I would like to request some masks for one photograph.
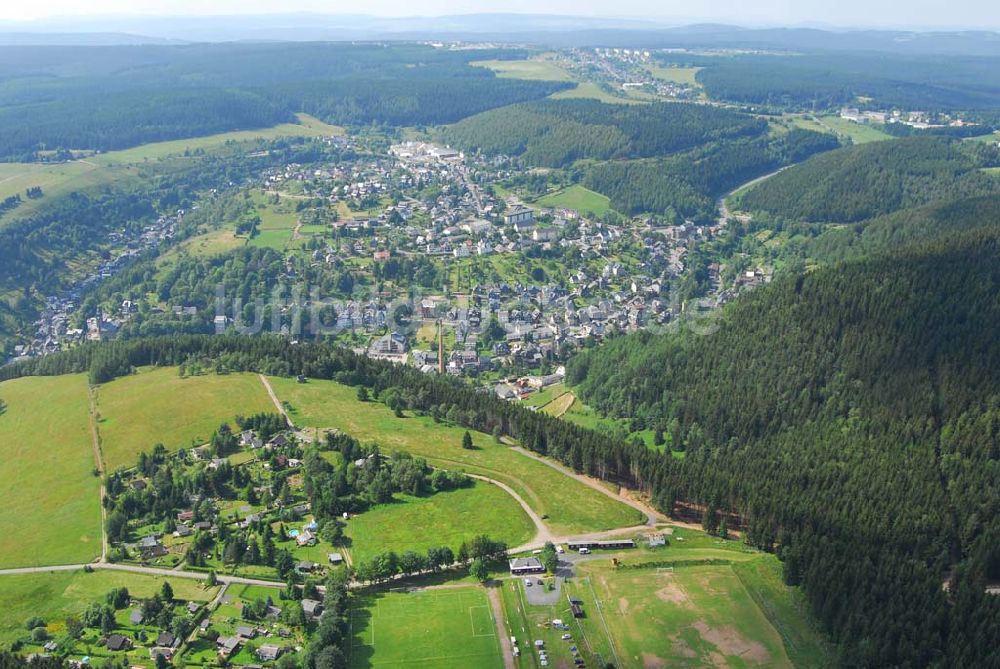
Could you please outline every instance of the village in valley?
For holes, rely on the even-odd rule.
[[[737,272],[698,256],[707,280],[706,297],[685,301],[678,287],[690,272],[690,249],[707,247],[725,231],[726,217],[709,224],[664,221],[652,216],[625,218],[609,210],[598,195],[580,187],[550,183],[541,197],[518,185],[526,178],[545,181],[545,174],[527,172],[516,158],[470,156],[433,141],[407,140],[392,144],[378,136],[329,136],[325,141],[337,160],[272,167],[232,190],[252,193],[270,212],[280,211],[289,228],[273,230],[257,218],[247,226],[248,244],[263,244],[285,254],[285,280],[349,274],[353,288],[334,296],[322,293],[300,297],[295,308],[309,311],[312,299],[336,304],[331,330],[336,341],[373,356],[435,372],[478,378],[506,399],[520,398],[561,380],[561,365],[576,348],[594,345],[607,337],[647,328],[666,328],[684,317],[720,307],[743,290],[770,280],[772,270],[766,266]],[[204,323],[203,329],[222,334],[247,326],[234,304],[189,304],[175,298],[143,304],[148,295],[130,295],[116,303],[83,298],[128,265],[128,260],[171,240],[189,212],[179,211],[140,231],[121,233],[121,251],[94,274],[62,295],[50,297],[32,342],[15,347],[15,357],[43,355],[88,341],[110,340],[142,310],[144,318]],[[583,211],[558,202],[582,194],[591,201]],[[205,195],[206,204],[228,196],[214,191]],[[279,332],[296,339],[286,320]]]

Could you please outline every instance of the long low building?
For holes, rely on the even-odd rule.
[[[637,547],[635,543],[632,539],[622,539],[620,540],[607,540],[603,541],[593,540],[582,540],[570,541],[566,544],[570,550],[578,550],[582,548],[593,550],[597,549],[612,550],[633,548]]]
[[[529,557],[525,558],[514,558],[509,561],[510,574],[519,575],[541,573],[545,572],[545,568],[537,557]]]

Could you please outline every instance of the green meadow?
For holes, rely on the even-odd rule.
[[[329,381],[315,380],[300,385],[295,379],[270,377],[277,396],[286,404],[295,425],[322,428],[337,428],[363,441],[379,443],[386,451],[401,450],[426,458],[430,463],[444,468],[461,469],[501,481],[511,486],[539,514],[548,517],[547,521],[555,531],[569,533],[593,531],[637,524],[642,520],[637,511],[576,481],[547,465],[524,456],[496,442],[492,437],[481,433],[473,434],[475,449],[467,450],[460,447],[465,429],[436,422],[431,418],[407,414],[400,419],[381,402],[358,402],[355,388]]]
[[[120,182],[135,177],[141,166],[154,162],[181,157],[196,152],[210,152],[234,143],[290,137],[320,137],[344,134],[343,128],[326,124],[308,115],[298,114],[298,123],[288,123],[256,130],[237,131],[193,138],[146,144],[128,149],[98,154],[65,163],[0,163],[0,199],[17,194],[22,195],[23,203],[15,209],[0,216],[0,220],[10,220],[31,213],[41,205],[54,197],[115,181]],[[26,200],[25,189],[36,186],[43,188],[43,197],[35,200]]]
[[[580,575],[574,584],[574,594],[584,601],[587,619],[583,625],[589,636],[601,637],[601,630],[609,631],[617,666],[734,667],[792,667],[780,637],[729,566],[685,566],[672,571],[619,569],[591,569],[588,565],[580,569]],[[648,634],[651,628],[658,630],[655,635]]]
[[[480,586],[413,592],[374,592],[355,597],[350,612],[350,627],[351,645],[348,652],[348,666],[352,668],[420,666],[442,669],[487,669],[503,667],[500,646],[486,593]]]
[[[598,100],[602,102],[613,104],[633,104],[642,103],[643,101],[636,99],[632,99],[612,94],[602,88],[598,84],[591,82],[582,82],[574,88],[557,92],[550,96],[552,99],[576,99],[581,98]]]
[[[697,67],[673,67],[651,66],[647,68],[654,77],[663,81],[670,82],[695,87],[699,86],[696,77],[697,73],[703,68]]]
[[[356,561],[364,561],[379,553],[392,550],[398,553],[411,549],[423,554],[429,547],[448,546],[456,551],[462,542],[483,534],[495,539],[502,540],[512,547],[525,543],[533,537],[536,528],[516,500],[499,488],[486,482],[478,481],[473,487],[437,493],[423,498],[400,494],[397,502],[377,506],[350,519],[345,530],[351,556]]]
[[[143,368],[135,374],[114,380],[98,388],[98,425],[105,462],[109,469],[134,466],[139,451],[149,451],[156,443],[163,443],[170,451],[206,443],[221,424],[228,422],[232,425],[236,416],[276,411],[259,378],[253,374],[206,374],[181,378],[177,368]]]
[[[821,118],[821,121],[839,134],[849,137],[856,144],[860,144],[875,141],[882,141],[892,139],[893,137],[879,129],[877,125],[861,124],[841,118],[838,116],[827,116]]]
[[[344,128],[327,124],[311,116],[304,114],[297,114],[298,123],[286,123],[272,127],[253,130],[235,131],[199,137],[146,144],[136,147],[102,154],[92,157],[91,162],[107,166],[129,163],[138,163],[181,155],[196,151],[208,151],[220,148],[231,142],[245,142],[276,139],[288,137],[321,137],[344,134]]]
[[[564,208],[574,210],[582,214],[600,217],[611,211],[610,200],[605,196],[579,185],[573,185],[537,199],[533,204],[541,207]]]
[[[0,415],[0,459],[4,464],[0,472],[3,494],[0,517],[0,568],[82,563],[99,556],[101,552],[100,480],[93,473],[96,464],[89,424],[89,405],[86,375],[68,375],[56,377],[28,377],[0,383],[0,399],[7,405]]]
[[[549,59],[543,58],[534,58],[527,60],[498,60],[474,61],[469,64],[474,66],[485,67],[495,72],[497,77],[530,80],[565,81],[575,81],[574,76]]]
[[[176,600],[207,602],[215,596],[218,588],[206,588],[201,581],[182,578],[171,579],[109,570],[97,570],[91,573],[80,571],[9,575],[0,576],[0,633],[0,643],[6,644],[28,635],[23,625],[28,618],[37,616],[46,621],[50,634],[59,635],[65,632],[65,619],[69,616],[79,616],[91,602],[103,602],[107,592],[114,588],[127,587],[131,595],[140,598],[149,597],[159,591],[164,580],[170,581]]]

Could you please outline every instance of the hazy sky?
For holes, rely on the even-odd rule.
[[[307,11],[335,14],[349,13],[388,16],[436,15],[487,12],[545,13],[584,15],[610,15],[622,17],[645,17],[682,22],[695,19],[734,23],[783,24],[816,23],[848,27],[871,25],[878,26],[896,26],[990,28],[1000,27],[1000,1],[994,0],[793,0],[423,0],[368,0],[364,2],[337,0],[0,0],[0,18],[17,20],[70,15],[124,14],[171,15],[241,14]]]

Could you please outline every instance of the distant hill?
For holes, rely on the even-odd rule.
[[[178,44],[183,42],[179,40],[122,33],[53,33],[31,32],[0,32],[0,46],[109,46]]]
[[[943,138],[919,137],[851,146],[816,156],[761,183],[740,198],[740,205],[750,211],[762,212],[775,217],[816,222],[855,222],[942,200],[951,200],[1000,192],[1000,179],[979,169],[985,159],[977,150]],[[987,153],[996,151],[984,146],[978,149]]]
[[[783,28],[748,28],[732,25],[701,23],[678,24],[679,20],[622,18],[522,13],[476,13],[463,15],[382,17],[353,14],[301,13],[260,15],[208,16],[102,16],[97,18],[59,17],[27,22],[0,22],[0,31],[50,33],[121,33],[191,41],[283,40],[291,41],[408,40],[470,40],[510,42],[556,46],[607,46],[657,48],[731,48],[780,50],[800,52],[831,52],[862,51],[911,55],[918,54],[1000,56],[1000,36],[992,31],[835,30],[805,27]]]

